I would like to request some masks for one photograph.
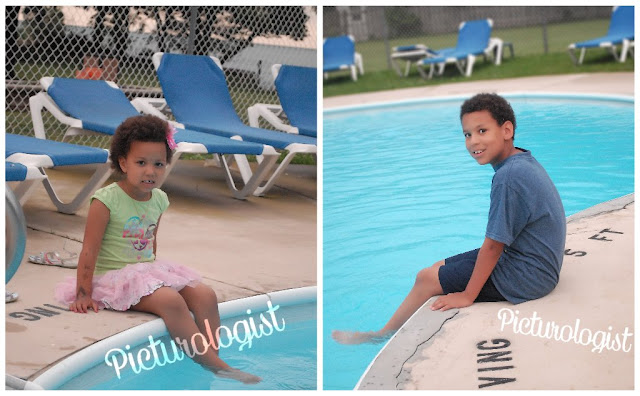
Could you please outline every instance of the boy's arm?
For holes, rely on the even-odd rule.
[[[464,292],[450,293],[445,296],[440,297],[432,304],[432,310],[436,310],[440,309],[444,311],[453,308],[462,308],[470,305],[474,302],[496,265],[498,260],[504,249],[504,244],[496,241],[487,237],[479,251],[476,263],[470,279]]]

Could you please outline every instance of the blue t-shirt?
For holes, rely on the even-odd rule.
[[[509,301],[515,304],[543,297],[553,290],[558,282],[564,253],[566,234],[566,219],[564,209],[558,191],[544,169],[528,150],[511,156],[494,166],[495,173],[492,181],[490,210],[486,233],[486,237],[505,244],[505,249],[492,273],[491,278],[499,292]]]

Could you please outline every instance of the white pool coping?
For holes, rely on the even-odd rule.
[[[331,115],[349,112],[387,108],[415,105],[434,103],[453,102],[464,101],[477,93],[469,93],[467,94],[459,94],[435,97],[427,97],[398,100],[374,102],[364,104],[341,106],[323,110],[323,115]],[[594,93],[554,92],[542,92],[498,92],[498,94],[508,99],[559,99],[582,100],[596,100],[627,103],[634,104],[634,97],[629,95],[617,95]]]
[[[124,345],[137,345],[144,342],[149,336],[160,337],[168,332],[163,319],[159,318],[114,335],[89,346],[75,353],[53,366],[33,381],[26,381],[24,390],[34,390],[55,389],[80,373],[104,360],[105,353],[114,348],[118,348]],[[271,301],[272,305],[289,306],[317,301],[317,286],[304,287],[273,292],[224,302],[219,304],[219,309],[221,320],[245,314],[247,309],[258,311],[267,306],[267,302]]]

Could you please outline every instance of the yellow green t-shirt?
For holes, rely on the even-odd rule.
[[[98,256],[94,273],[102,274],[110,270],[120,269],[129,264],[141,262],[150,262],[156,260],[153,252],[154,238],[154,231],[157,226],[159,218],[169,205],[169,201],[165,192],[156,188],[152,190],[152,198],[147,201],[138,201],[130,197],[116,182],[97,191],[91,198],[100,200],[110,211],[110,217],[104,235]]]

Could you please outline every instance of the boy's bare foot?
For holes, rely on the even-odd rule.
[[[379,343],[384,342],[388,338],[388,334],[377,332],[356,332],[348,331],[334,330],[332,333],[332,337],[337,343],[352,345],[366,343]]]
[[[237,380],[246,384],[256,384],[260,382],[261,378],[252,374],[233,368],[228,368],[215,371],[215,374],[223,378],[228,378]]]

